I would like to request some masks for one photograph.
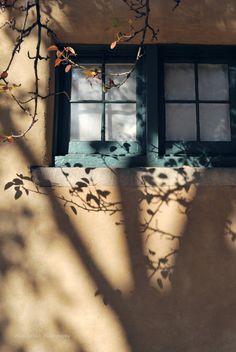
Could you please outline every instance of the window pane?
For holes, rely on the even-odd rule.
[[[200,104],[199,110],[200,112],[200,139],[203,141],[230,141],[231,139],[230,123],[229,104]]]
[[[228,65],[220,64],[198,64],[199,84],[199,99],[204,100],[228,100],[229,98],[228,72]]]
[[[195,104],[166,104],[166,139],[170,141],[191,141],[196,140],[196,108]]]
[[[165,64],[165,98],[168,100],[195,100],[195,87],[194,68],[194,64],[183,64]]]
[[[132,141],[136,141],[136,104],[128,103],[118,104],[112,104],[108,103],[106,106],[106,141],[125,141],[127,140]]]
[[[136,75],[135,71],[134,71],[126,82],[119,88],[113,88],[109,90],[106,94],[106,99],[109,100],[131,100],[136,101]],[[106,64],[105,68],[106,74],[106,84],[109,84],[109,79],[111,79],[117,84],[121,83],[124,79],[126,75],[116,76],[116,74],[120,74],[129,72],[132,66],[133,65],[127,64]]]
[[[102,98],[102,81],[98,78],[102,76],[98,73],[98,77],[91,78],[87,78],[89,75],[91,70],[96,68],[97,70],[101,72],[101,66],[97,65],[96,66],[88,65],[81,65],[86,68],[83,71],[79,69],[73,69],[72,72],[72,80],[71,99],[72,101],[83,100],[101,100]]]
[[[71,106],[71,140],[75,139],[81,141],[97,141],[101,140],[101,121],[103,106],[103,104],[96,104],[73,103]]]

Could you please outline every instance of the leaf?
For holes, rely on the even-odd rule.
[[[8,74],[8,73],[9,72],[5,71],[1,73],[0,78],[4,79],[7,78]]]
[[[64,48],[65,50],[70,52],[72,55],[76,56],[75,50],[71,47],[68,47]]]
[[[6,190],[13,186],[14,183],[13,182],[9,182],[5,185],[4,190]]]
[[[57,50],[56,55],[58,58],[62,58],[61,57],[63,54],[63,52],[59,50]]]
[[[165,280],[167,278],[169,273],[168,272],[167,270],[162,270],[161,273],[162,276]]]
[[[106,198],[110,193],[111,192],[104,190],[106,191],[98,190],[97,189],[97,193],[102,197]]]
[[[14,197],[16,201],[18,199],[22,196],[22,191],[18,189],[17,190]]]
[[[55,66],[56,67],[60,65],[63,60],[59,58],[58,57],[55,61],[54,67]]]
[[[94,195],[90,193],[88,195],[87,193],[86,200],[87,202],[91,202],[89,201],[94,200],[97,205],[99,206],[100,202],[100,200]]]
[[[154,186],[155,188],[156,184],[153,177],[149,175],[144,175],[143,178],[143,180],[152,186]]]
[[[158,277],[157,282],[158,284],[161,289],[163,288],[163,284],[161,279],[159,278]]]
[[[16,179],[13,179],[14,184],[17,185],[22,185],[23,183],[24,182],[20,179],[18,178],[14,178]]]
[[[110,148],[110,152],[113,152],[118,149],[117,148],[116,146],[111,146]]]
[[[149,249],[148,250],[150,254],[151,255],[153,256],[157,253]]]
[[[128,153],[131,146],[129,143],[124,143],[123,146],[126,150]]]
[[[86,77],[87,78],[95,78],[93,77],[97,76],[98,72],[96,69],[91,69],[87,70],[83,70],[82,72]]]
[[[81,182],[77,182],[76,185],[80,188],[87,187],[88,186],[87,183]]]
[[[13,143],[14,142],[14,138],[11,136],[7,136],[6,140],[7,140],[8,143]]]
[[[47,48],[49,49],[46,50],[51,51],[58,51],[59,50],[57,46],[55,45],[53,45]]]
[[[96,169],[94,168],[85,168],[86,175],[87,173],[88,175],[91,171],[92,170]]]
[[[164,173],[160,173],[158,176],[159,178],[164,179],[168,178],[169,177],[165,174]]]
[[[77,209],[73,206],[70,207],[74,214],[77,215]]]
[[[114,49],[116,46],[117,45],[117,41],[113,41],[110,46],[110,49]]]
[[[71,70],[72,66],[73,65],[69,64],[65,67],[65,72],[67,73]]]
[[[29,190],[25,188],[24,189],[27,196],[29,195]]]

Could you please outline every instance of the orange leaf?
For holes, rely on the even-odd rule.
[[[60,64],[63,60],[59,58],[58,57],[55,61],[55,65],[54,63],[55,67],[56,67],[60,65]]]
[[[87,78],[95,78],[93,77],[97,76],[98,72],[95,68],[94,70],[92,69],[87,69],[89,70],[84,70],[82,71],[84,75],[85,73],[86,77]]]
[[[65,67],[65,71],[66,73],[70,71],[72,67],[72,66],[73,65],[69,64]]]
[[[14,142],[14,138],[11,136],[7,136],[6,140],[7,140],[8,143],[13,143]]]
[[[53,45],[47,48],[49,49],[46,50],[51,51],[57,51],[58,49],[59,48],[55,45]]]
[[[8,75],[8,73],[9,72],[5,71],[1,73],[0,78],[5,79]]]
[[[57,50],[56,55],[59,59],[62,55],[63,53],[63,52],[59,50]]]
[[[115,41],[111,43],[110,48],[110,49],[114,49],[116,47],[117,43],[117,41]]]

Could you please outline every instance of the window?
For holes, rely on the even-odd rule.
[[[192,46],[176,45],[174,46],[160,46],[159,53],[159,87],[160,91],[159,98],[160,113],[159,118],[162,126],[160,130],[160,147],[162,155],[181,155],[198,156],[203,155],[220,159],[235,155],[236,149],[236,135],[235,126],[236,118],[235,114],[236,90],[236,51],[234,47],[230,46]]]
[[[113,88],[105,92],[103,86],[115,75],[129,71],[137,53],[137,46],[129,45],[118,45],[115,50],[110,50],[109,46],[95,45],[73,45],[78,53],[79,62],[85,72],[95,68],[98,73],[98,80],[91,80],[78,69],[74,69],[68,74],[63,74],[63,67],[59,68],[56,79],[57,91],[66,91],[71,100],[64,95],[57,95],[56,102],[55,166],[71,165],[88,167],[103,166],[119,167],[138,166],[176,166],[185,164],[192,165],[232,166],[235,162],[236,146],[236,49],[232,46],[180,45],[147,45],[142,58],[126,83],[119,88]],[[121,80],[123,76],[116,76],[115,81]]]
[[[104,166],[108,164],[126,166],[136,162],[145,152],[145,133],[146,124],[145,101],[145,83],[142,71],[143,67],[142,60],[137,65],[127,81],[118,88],[105,89],[110,80],[114,80],[115,84],[121,83],[124,79],[124,73],[129,72],[135,60],[137,52],[137,46],[118,46],[117,50],[113,51],[107,46],[77,46],[78,61],[82,69],[74,68],[70,74],[59,73],[57,91],[66,91],[70,99],[61,96],[58,100],[58,113],[56,160],[56,165],[71,164],[87,166]],[[96,77],[90,78],[90,72],[96,72]]]

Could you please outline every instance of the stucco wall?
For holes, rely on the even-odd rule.
[[[12,144],[7,143],[0,145],[0,191],[1,195],[0,214],[0,276],[1,280],[0,297],[1,351],[48,352],[140,352],[176,352],[180,351],[203,352],[234,352],[236,347],[235,329],[236,325],[235,278],[234,268],[236,259],[235,234],[235,203],[236,181],[233,170],[214,170],[214,174],[205,174],[205,170],[181,169],[143,169],[141,174],[136,175],[137,170],[86,170],[67,169],[47,173],[46,179],[54,183],[52,187],[40,187],[38,183],[44,176],[30,180],[29,166],[49,166],[51,157],[53,120],[53,99],[41,103],[39,111],[39,121],[25,138]],[[235,44],[236,32],[235,16],[236,8],[235,1],[186,1],[173,13],[171,0],[152,0],[152,20],[160,30],[159,42],[178,43],[204,43]],[[114,16],[119,18],[121,28],[126,25],[129,14],[119,0],[61,1],[43,1],[43,10],[50,19],[62,42],[99,43],[110,43],[119,28],[112,28],[111,20]],[[25,43],[23,51],[15,60],[9,79],[15,83],[21,83],[22,87],[15,93],[24,98],[32,88],[32,70],[23,54],[33,50],[34,44],[33,40]],[[6,134],[24,129],[28,121],[13,103],[8,94],[0,94],[1,130]],[[12,46],[11,32],[7,31],[1,37],[1,55],[0,68],[4,66]],[[43,94],[48,92],[49,73],[53,71],[50,62],[40,62],[40,83]],[[49,39],[45,37],[43,47],[45,51],[49,44]],[[203,180],[198,179],[201,172]]]

